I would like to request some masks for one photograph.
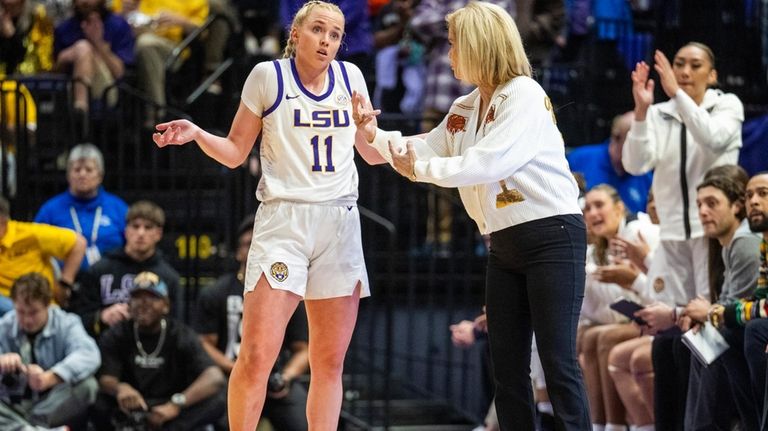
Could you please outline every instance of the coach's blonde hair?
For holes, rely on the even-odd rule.
[[[290,58],[295,56],[295,43],[292,38],[292,34],[293,30],[301,26],[312,10],[318,7],[338,13],[344,20],[344,15],[340,8],[335,4],[320,0],[309,0],[296,13],[290,27],[285,49],[284,48],[283,58]]]
[[[447,15],[446,20],[457,53],[455,66],[460,77],[473,84],[480,85],[498,86],[518,76],[532,76],[531,67],[525,52],[518,29],[511,17],[503,8],[487,2],[473,1],[466,6]]]

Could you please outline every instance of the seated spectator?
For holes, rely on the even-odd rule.
[[[154,429],[188,431],[214,422],[225,413],[225,377],[202,347],[193,330],[168,316],[169,308],[168,287],[156,273],[144,272],[137,275],[130,296],[130,318],[119,323],[104,333],[100,343],[103,361],[99,382],[101,391],[95,405],[92,417],[96,429],[103,431],[115,429],[113,424],[134,424],[139,429]]]
[[[98,262],[82,275],[77,297],[73,304],[73,311],[80,315],[87,331],[97,340],[102,331],[129,318],[128,304],[133,286],[133,278],[140,272],[151,271],[159,276],[169,289],[170,297],[176,300],[180,275],[166,262],[157,246],[162,238],[165,221],[164,211],[154,203],[147,201],[138,201],[130,206],[126,215],[125,246],[108,253]],[[171,305],[175,312],[178,307],[172,301]]]
[[[198,314],[194,320],[194,327],[199,335],[204,348],[219,367],[229,376],[240,349],[245,266],[251,241],[254,221],[253,217],[249,217],[238,229],[238,243],[235,257],[239,265],[237,272],[224,275],[218,279],[215,285],[202,291],[198,299]],[[306,416],[307,391],[296,379],[309,371],[308,343],[308,326],[304,306],[301,302],[288,323],[280,355],[270,378],[263,414],[270,422],[275,429],[283,431],[307,430],[308,426]]]
[[[657,252],[664,260],[663,271],[654,276],[648,290],[657,299],[634,314],[644,321],[643,332],[653,336],[649,357],[645,356],[648,352],[646,348],[641,346],[632,354],[633,360],[644,365],[650,357],[652,367],[641,366],[641,370],[648,378],[652,369],[653,377],[653,395],[643,397],[654,402],[653,416],[657,427],[666,429],[670,427],[682,428],[685,420],[691,359],[690,350],[683,344],[681,329],[687,329],[691,319],[684,315],[685,306],[698,297],[710,297],[713,302],[721,293],[725,279],[725,262],[720,263],[712,256],[713,250],[710,244],[713,238],[704,237],[692,243],[695,253],[706,253],[704,266],[696,266],[696,273],[707,273],[707,285],[705,291],[701,291],[697,285],[695,291],[690,290],[691,285],[684,289],[679,289],[679,274],[672,263],[683,255],[678,251],[663,247],[664,241],[663,237],[664,227],[661,219],[662,243]],[[703,181],[719,177],[726,176],[737,182],[746,177],[744,170],[735,165],[721,165],[710,169],[705,173]],[[695,223],[704,229],[697,210]],[[648,384],[650,379],[646,378],[642,385]],[[714,270],[720,264],[720,270]],[[664,214],[660,211],[660,218]],[[659,201],[659,206],[664,202]]]
[[[642,238],[648,241],[652,250],[658,243],[658,230],[645,214],[628,214],[625,206],[615,189],[609,185],[601,184],[591,189],[585,196],[586,202],[584,210],[585,219],[594,242],[587,247],[587,276],[582,313],[583,328],[580,332],[579,343],[579,359],[585,378],[593,424],[610,430],[625,423],[626,414],[608,372],[608,353],[613,345],[639,335],[639,329],[635,326],[626,324],[628,320],[608,307],[619,298],[623,297],[638,302],[643,301],[635,285],[642,270],[628,260],[611,242],[619,237],[626,241],[637,241]]]
[[[74,109],[87,113],[90,105],[88,95],[93,99],[101,98],[107,88],[123,77],[125,66],[134,63],[134,38],[130,27],[124,18],[108,10],[105,4],[106,0],[74,0],[72,4],[74,15],[57,26],[54,35],[54,45],[55,67],[59,70],[68,71],[76,81],[74,87]],[[117,95],[114,91],[107,95],[109,104],[114,105]]]
[[[626,172],[621,160],[623,146],[628,132],[632,123],[633,114],[629,112],[613,118],[610,137],[600,144],[581,146],[570,151],[566,156],[572,171],[581,173],[586,180],[588,190],[600,183],[609,184],[616,189],[630,212],[635,213],[646,210],[646,197],[650,189],[654,173],[650,172],[636,176]]]
[[[85,414],[90,404],[94,402],[98,386],[94,376],[101,362],[99,350],[93,339],[87,335],[78,317],[51,305],[52,293],[48,281],[40,274],[30,272],[15,281],[11,291],[15,310],[6,314],[0,321],[0,370],[2,377],[0,411],[0,429],[6,430],[29,429],[37,430],[46,427],[80,424],[79,429],[83,429]]]
[[[209,13],[208,0],[188,0],[184,1],[170,0],[115,0],[112,4],[115,11],[125,16],[133,28],[136,36],[135,52],[139,86],[154,103],[161,108],[160,112],[153,106],[148,109],[146,125],[153,127],[164,114],[162,110],[166,105],[165,80],[165,61],[175,46],[182,40],[184,36],[203,24]]]
[[[755,290],[760,266],[759,255],[760,237],[751,232],[747,223],[744,197],[746,184],[723,176],[709,178],[698,186],[697,206],[705,235],[718,241],[722,247],[722,256],[725,269],[721,293],[715,298],[714,304],[726,305],[751,296]],[[744,329],[740,328],[720,329],[723,336],[731,347],[712,363],[705,366],[693,354],[691,358],[685,424],[692,424],[692,429],[729,428],[732,417],[727,412],[726,406],[735,406],[741,418],[741,430],[758,430],[758,414],[751,389],[747,364],[744,354]],[[707,321],[712,302],[702,298],[695,298],[684,308],[683,317],[691,320],[686,325],[695,326]]]
[[[68,190],[50,199],[42,205],[33,221],[71,229],[84,236],[87,242],[86,254],[81,264],[81,270],[85,270],[99,260],[106,252],[122,247],[124,243],[125,217],[128,207],[122,199],[106,191],[101,187],[104,177],[104,161],[101,151],[95,146],[89,143],[77,145],[70,151],[67,162],[67,174]]]
[[[53,296],[58,304],[64,307],[68,306],[75,278],[86,250],[86,241],[82,236],[71,230],[43,224],[14,221],[10,219],[10,207],[8,201],[0,195],[0,297],[6,300],[0,299],[0,315],[13,308],[8,300],[13,282],[22,275],[32,272],[41,273],[53,288]],[[63,262],[58,280],[54,283],[53,257]]]
[[[751,231],[762,235],[759,251],[759,267],[756,287],[751,296],[725,305],[721,304],[713,304],[708,313],[708,319],[715,326],[732,330],[745,327],[744,353],[748,363],[751,385],[758,411],[761,415],[763,425],[768,418],[764,396],[766,392],[766,347],[768,343],[768,306],[766,305],[768,296],[768,172],[760,172],[752,177],[747,184],[746,191],[747,218]]]

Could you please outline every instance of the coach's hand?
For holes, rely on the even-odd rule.
[[[412,181],[416,181],[415,169],[416,154],[414,150],[412,142],[408,141],[406,144],[406,149],[402,152],[398,152],[397,148],[389,141],[389,148],[392,160],[392,164],[396,171],[407,178]]]
[[[157,132],[152,135],[153,141],[161,148],[168,145],[182,145],[195,139],[198,135],[201,129],[193,123],[187,120],[176,120],[156,125]]]

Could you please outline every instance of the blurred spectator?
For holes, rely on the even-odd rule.
[[[53,24],[47,16],[44,7],[32,0],[0,0],[0,78],[15,74],[28,75],[51,70],[53,63],[52,51],[53,47]]]
[[[418,1],[414,0],[394,0],[383,8],[374,23],[374,45],[378,49],[375,57],[376,77],[376,86],[373,96],[373,104],[385,112],[401,112],[408,115],[421,115],[425,88],[424,46],[416,40],[410,27],[410,20]]]
[[[0,197],[0,298],[9,298],[12,283],[22,275],[32,272],[41,273],[53,288],[53,296],[57,303],[63,307],[68,306],[75,278],[86,250],[86,241],[82,236],[71,230],[43,224],[14,221],[10,219],[10,205],[4,197]],[[52,258],[60,259],[63,263],[58,280],[54,284],[54,271]],[[8,302],[0,299],[0,315],[10,309]]]
[[[134,60],[134,39],[130,27],[124,18],[111,12],[106,6],[106,0],[74,0],[72,4],[74,15],[56,27],[54,35],[54,52],[57,69],[69,72],[76,81],[74,88],[74,108],[87,113],[89,109],[89,88],[91,99],[101,98],[107,88],[123,77],[126,65],[132,64]],[[108,95],[108,105],[116,104],[116,92],[112,92]]]
[[[198,298],[198,314],[194,320],[193,326],[200,336],[203,347],[219,367],[229,376],[240,349],[245,266],[253,233],[254,217],[250,216],[239,226],[237,247],[235,258],[239,265],[237,271],[220,277],[214,286],[204,289]],[[289,322],[286,330],[282,348],[268,385],[268,392],[263,411],[263,416],[268,419],[275,429],[283,431],[307,430],[308,425],[306,415],[307,391],[296,379],[309,371],[308,340],[308,326],[304,306],[300,303]]]
[[[280,12],[282,2],[271,0],[233,0],[238,10],[243,27],[246,52],[250,55],[260,55],[275,58],[279,56],[280,52],[281,25]]]
[[[130,294],[134,287],[134,277],[140,272],[151,271],[159,276],[168,288],[174,313],[178,313],[177,295],[180,275],[166,262],[157,246],[162,238],[165,215],[160,207],[150,201],[138,201],[130,206],[126,215],[125,246],[108,253],[98,262],[82,275],[78,294],[73,304],[73,310],[80,315],[87,331],[98,340],[99,335],[108,328],[129,318],[129,309],[128,305]]]
[[[114,429],[115,424],[135,427],[129,429],[150,429],[188,431],[214,422],[225,412],[224,375],[204,350],[192,329],[168,316],[169,306],[168,287],[156,273],[142,272],[136,276],[130,296],[130,319],[121,322],[105,332],[100,342],[103,361],[99,380],[101,392],[94,407],[93,422],[97,429],[103,431]]]
[[[209,15],[212,16],[216,15],[220,18],[213,21],[208,29],[205,44],[205,74],[206,78],[212,74],[221,64],[227,51],[227,46],[232,34],[241,32],[240,22],[237,10],[231,0],[209,0]],[[218,78],[208,87],[207,92],[214,94],[221,94],[223,90],[221,82]]]
[[[566,12],[564,0],[515,0],[511,3],[516,4],[516,14],[513,14],[531,64],[534,69],[547,65],[555,47],[557,38],[561,34],[566,23]]]
[[[121,198],[105,191],[101,185],[104,178],[104,161],[101,151],[93,144],[85,143],[74,146],[69,154],[67,162],[67,174],[68,190],[50,199],[42,205],[33,221],[67,228],[74,230],[85,237],[88,245],[80,269],[84,270],[98,261],[105,253],[124,246],[125,219],[128,206]]]
[[[50,18],[55,26],[72,16],[72,6],[73,0],[35,0],[35,2],[41,4],[45,7],[47,14]]]
[[[30,429],[36,430],[45,427],[80,424],[79,429],[83,429],[85,412],[96,397],[97,383],[94,376],[100,364],[99,350],[93,339],[86,334],[78,317],[51,305],[52,293],[48,281],[41,274],[31,273],[21,277],[15,281],[11,291],[15,310],[5,315],[0,321],[0,369],[2,375],[0,411],[0,428],[5,430]]]
[[[175,46],[182,40],[184,36],[203,24],[209,13],[208,0],[113,0],[113,9],[124,16],[133,28],[136,36],[135,52],[139,86],[156,106],[149,106],[145,125],[152,127],[164,114],[163,109],[166,105],[165,80],[165,62]]]
[[[25,86],[17,86],[17,82],[6,78],[16,75],[31,75],[41,72],[49,71],[52,67],[53,25],[46,15],[45,8],[31,0],[0,0],[0,79],[2,87],[0,106],[0,139],[5,143],[6,155],[9,165],[0,182],[7,182],[9,195],[14,196],[16,187],[15,180],[15,133],[23,133],[15,127],[18,121],[23,121],[30,136],[37,128],[37,111],[31,94]],[[21,95],[22,100],[17,100],[17,94]],[[0,170],[5,170],[4,165]]]
[[[629,211],[635,213],[643,211],[646,207],[646,198],[650,189],[654,173],[650,172],[637,176],[628,174],[625,170],[621,160],[622,149],[628,132],[631,126],[633,116],[633,112],[629,112],[613,118],[610,137],[600,144],[581,146],[574,149],[566,155],[572,171],[581,173],[585,177],[587,189],[590,189],[599,184],[608,184],[615,188]]]

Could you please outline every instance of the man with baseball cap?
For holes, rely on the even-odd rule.
[[[225,411],[224,375],[206,353],[192,329],[168,316],[170,306],[168,285],[154,272],[141,272],[135,276],[129,300],[129,318],[109,328],[101,337],[102,364],[100,382],[101,392],[95,406],[94,423],[99,430],[114,430],[113,423],[134,425],[145,424],[154,429],[171,430],[187,430],[215,422]]]

